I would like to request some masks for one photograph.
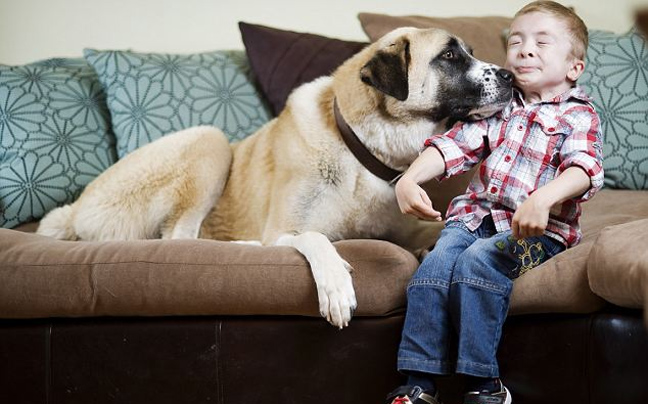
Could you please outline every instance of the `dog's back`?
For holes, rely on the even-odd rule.
[[[222,191],[228,174],[231,161],[231,151],[227,139],[218,128],[203,126],[188,129],[167,135],[132,152],[103,173],[87,186],[79,199],[72,204],[55,209],[42,219],[37,232],[54,238],[70,240],[124,240],[158,238],[196,238],[200,223]]]

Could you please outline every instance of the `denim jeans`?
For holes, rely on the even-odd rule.
[[[499,377],[496,354],[508,308],[513,279],[564,250],[564,244],[547,236],[534,237],[518,240],[513,238],[510,231],[497,233],[491,217],[487,216],[479,228],[472,232],[460,221],[448,222],[433,250],[427,255],[408,285],[407,296],[408,302],[405,322],[398,357],[398,368],[401,372],[414,371],[435,374],[459,373],[481,377]]]

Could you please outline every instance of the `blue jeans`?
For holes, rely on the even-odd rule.
[[[434,374],[460,373],[480,377],[500,377],[496,356],[503,324],[506,318],[513,279],[564,250],[564,244],[547,236],[534,237],[518,240],[513,238],[510,231],[497,233],[491,217],[487,216],[479,228],[472,232],[460,221],[448,222],[434,248],[425,258],[410,282],[407,292],[408,302],[406,316],[398,357],[398,371],[415,371]]]

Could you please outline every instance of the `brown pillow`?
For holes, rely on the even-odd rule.
[[[251,67],[259,83],[261,91],[270,104],[275,116],[282,110],[291,91],[298,86],[321,76],[331,74],[339,65],[365,47],[367,43],[345,41],[307,33],[302,33],[277,29],[264,26],[239,22],[239,27]]]
[[[359,13],[358,17],[366,34],[373,42],[388,32],[399,27],[410,26],[421,28],[440,28],[460,37],[473,48],[475,57],[488,62],[503,65],[506,59],[506,49],[503,37],[504,30],[509,28],[512,18],[496,16],[488,17],[468,17],[438,18],[422,16],[391,16],[382,14],[364,13]]]

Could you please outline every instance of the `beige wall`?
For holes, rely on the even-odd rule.
[[[467,0],[461,1],[433,0],[113,0],[0,0],[0,64],[18,64],[56,56],[79,56],[85,46],[103,49],[121,49],[128,48],[139,51],[164,52],[190,52],[220,49],[243,49],[237,25],[240,20],[281,28],[353,40],[366,40],[356,16],[360,11],[405,15],[413,14],[441,16],[474,15],[513,15],[527,0]],[[634,10],[648,0],[568,0],[561,3],[574,6],[589,27],[624,32],[632,25]]]

